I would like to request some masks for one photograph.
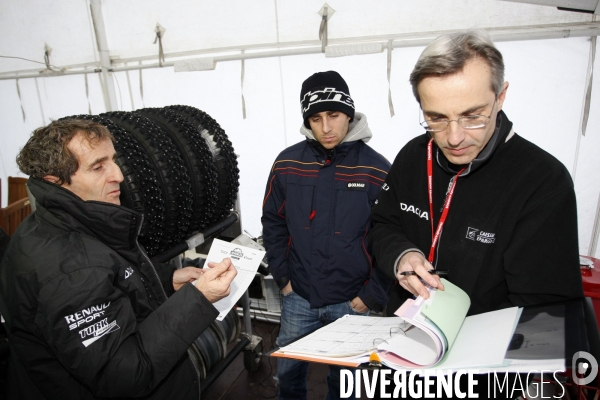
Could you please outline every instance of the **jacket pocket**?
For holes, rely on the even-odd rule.
[[[363,235],[370,221],[371,212],[371,208],[369,200],[368,183],[362,185],[353,185],[353,182],[341,181],[335,181],[336,194],[335,215],[334,234],[339,237],[356,238]]]
[[[347,306],[350,310],[349,314],[352,315],[359,315],[368,316],[370,312],[370,311],[367,307],[367,310],[363,312],[360,312],[353,308],[351,304],[351,300],[349,301],[347,301],[346,304]]]

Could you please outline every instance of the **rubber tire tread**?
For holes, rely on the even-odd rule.
[[[120,185],[121,193],[120,197],[121,205],[144,215],[144,219],[138,239],[140,243],[148,253],[157,252],[161,246],[165,215],[163,195],[150,159],[146,152],[129,132],[117,125],[109,119],[96,115],[83,114],[61,118],[60,120],[69,119],[77,119],[93,121],[105,126],[110,131],[114,138],[113,144],[117,155],[115,162],[119,166],[124,178]]]
[[[145,117],[131,112],[117,112],[103,113],[100,115],[110,119],[118,125],[129,131],[132,135],[146,151],[152,161],[165,201],[164,205],[165,211],[165,221],[160,251],[155,254],[148,253],[151,257],[167,250],[184,241],[191,215],[191,192],[190,179],[186,168],[177,148],[167,133],[152,121]]]
[[[227,334],[223,326],[218,323],[219,321],[215,320],[211,325],[212,329],[213,328],[217,335],[219,339],[219,341],[218,346],[219,344],[221,354],[225,355],[227,352]]]
[[[207,375],[224,356],[221,351],[221,347],[219,344],[219,338],[213,327],[209,326],[194,342],[199,350],[206,367]]]
[[[211,222],[214,211],[217,205],[218,196],[218,181],[217,168],[213,161],[211,150],[208,145],[194,125],[186,118],[171,110],[164,108],[147,108],[134,111],[152,120],[167,132],[177,147],[190,175],[192,195],[192,213],[186,237],[190,237],[194,233],[202,230]]]
[[[219,321],[217,320],[214,322],[221,327],[225,333],[225,339],[227,344],[231,343],[237,340],[240,335],[241,331],[241,322],[239,317],[235,308],[232,308],[223,320]]]
[[[188,354],[197,371],[199,375],[199,380],[202,381],[206,379],[207,373],[206,366],[202,358],[200,351],[194,342],[192,343],[188,350]]]
[[[198,129],[201,133],[205,128],[216,143],[220,151],[215,160],[219,176],[218,202],[213,218],[212,223],[218,222],[227,216],[234,205],[237,197],[239,185],[239,170],[236,156],[232,144],[225,132],[217,122],[208,114],[192,106],[178,105],[164,107],[172,110],[189,119]]]

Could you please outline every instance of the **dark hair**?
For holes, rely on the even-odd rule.
[[[410,81],[415,98],[420,104],[420,98],[418,92],[418,84],[424,79],[432,76],[441,77],[453,74],[463,69],[467,61],[476,58],[480,58],[488,64],[491,70],[491,88],[497,97],[501,92],[504,82],[504,66],[502,54],[494,45],[485,31],[481,30],[473,30],[465,32],[457,32],[440,36],[428,45],[421,54],[410,76]]]
[[[91,146],[95,142],[107,139],[114,140],[113,136],[106,127],[96,122],[76,119],[64,119],[66,120],[53,121],[47,126],[36,129],[25,145],[16,157],[16,161],[21,171],[30,176],[41,178],[47,175],[53,175],[59,178],[58,184],[71,183],[71,176],[79,169],[79,162],[76,156],[69,150],[68,145],[77,134],[82,134]]]

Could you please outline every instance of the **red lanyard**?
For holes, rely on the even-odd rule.
[[[432,181],[433,175],[433,166],[432,153],[433,139],[430,139],[427,148],[427,163],[428,185],[429,204],[430,212],[430,218],[432,233],[432,242],[428,258],[429,263],[433,263],[434,259],[435,249],[448,214],[455,187],[458,179],[460,175],[466,168],[461,169],[454,178],[454,179],[448,191],[441,216],[434,234],[433,217],[434,219],[433,208],[433,185]]]

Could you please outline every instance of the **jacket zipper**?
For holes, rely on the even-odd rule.
[[[145,216],[141,215],[141,220],[138,226],[137,233],[135,239],[136,245],[139,250],[144,258],[148,263],[152,271],[153,271],[161,289],[161,291],[164,297],[165,302],[168,298],[160,280],[160,278],[154,266],[151,261],[147,255],[143,250],[139,244],[138,239],[141,229],[143,222],[144,217]],[[198,387],[199,399],[201,398],[201,390],[200,373],[199,369],[191,358],[188,352],[186,350],[187,357],[193,366],[196,373],[198,383]]]
[[[169,298],[168,297],[163,287],[159,276],[154,266],[149,258],[145,252],[141,247],[139,244],[138,239],[141,229],[143,222],[144,217],[142,213],[140,223],[138,226],[137,233],[135,239],[136,245],[138,249],[141,253],[144,258],[148,263],[156,278],[160,285],[159,285],[161,289],[161,292],[164,298],[163,300],[165,301]]]
[[[337,192],[335,189],[335,170],[336,166],[333,161],[333,156],[335,151],[334,147],[328,154],[324,167],[330,167],[330,170],[325,172],[329,172],[332,174],[331,179],[331,188],[333,188],[329,212],[329,226],[335,230],[335,214],[333,211],[335,208],[337,200]],[[329,265],[330,243],[332,240],[331,234],[328,232],[326,239],[326,244],[325,253],[327,256],[326,262],[328,267]],[[315,193],[315,200],[317,196]]]

